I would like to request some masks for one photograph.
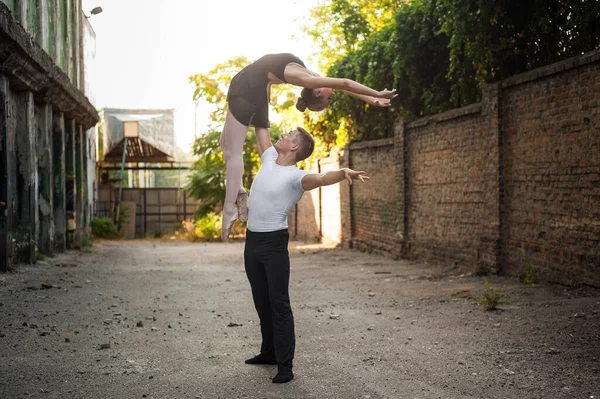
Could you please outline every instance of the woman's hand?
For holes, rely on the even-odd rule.
[[[389,90],[388,91],[387,88],[382,91],[379,92],[379,98],[390,99],[390,100],[395,98],[396,96],[397,98],[397,94],[395,89]]]

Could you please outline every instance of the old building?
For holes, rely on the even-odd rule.
[[[98,120],[98,113],[88,98],[93,83],[86,81],[86,59],[94,55],[85,45],[94,41],[94,34],[81,8],[81,0],[1,0],[0,5],[0,271],[9,270],[15,263],[36,261],[39,253],[50,255],[56,251],[63,251],[69,246],[82,245],[89,237],[89,225],[93,202],[93,181],[95,177],[95,151],[93,129]]]
[[[104,108],[100,112],[98,143],[98,179],[96,207],[94,215],[98,217],[108,217],[116,221],[121,216],[120,207],[127,209],[127,217],[122,221],[127,238],[151,236],[159,236],[173,231],[180,227],[183,220],[191,218],[199,204],[183,187],[181,178],[190,166],[190,162],[183,162],[177,159],[175,133],[175,111],[171,109],[126,109]]]

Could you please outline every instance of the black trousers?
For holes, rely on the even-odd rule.
[[[288,250],[289,234],[287,229],[272,232],[258,233],[247,230],[246,237],[244,255],[246,273],[251,286],[254,303],[260,320],[262,337],[261,354],[275,357],[279,367],[285,367],[292,368],[295,348],[295,337],[293,316],[290,304],[289,293],[290,264]]]

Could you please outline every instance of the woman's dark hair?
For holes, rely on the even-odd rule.
[[[312,111],[320,111],[324,109],[323,100],[322,98],[317,96],[314,89],[304,88],[301,93],[301,97],[298,98],[296,105],[296,107],[299,111],[304,112],[307,108]]]

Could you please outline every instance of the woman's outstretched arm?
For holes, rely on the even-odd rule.
[[[376,106],[383,107],[387,107],[391,106],[391,99],[389,98],[385,98],[369,96],[354,93],[349,91],[341,90],[339,90],[349,95],[359,99],[371,105]],[[397,95],[397,94],[393,97],[394,99]]]
[[[395,90],[389,90],[377,91],[352,80],[344,78],[339,78],[321,77],[298,64],[292,64],[285,67],[284,76],[287,82],[297,86],[314,89],[321,88],[330,88],[342,91],[368,102],[368,97],[372,97],[386,99],[394,99],[397,95]]]

